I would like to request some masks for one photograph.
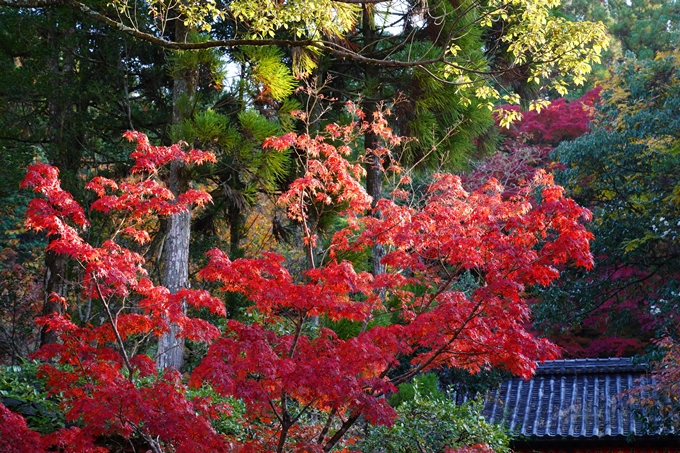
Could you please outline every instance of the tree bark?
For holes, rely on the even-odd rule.
[[[190,234],[191,214],[188,210],[177,214],[172,215],[168,218],[163,261],[163,284],[173,294],[181,289],[189,287],[188,272]],[[184,339],[178,336],[179,327],[173,324],[168,331],[159,339],[156,363],[159,370],[171,367],[179,370],[183,364],[184,354]],[[180,104],[180,100],[188,98],[190,103],[195,96],[196,82],[196,71],[184,71],[177,75],[173,83],[173,107],[172,124],[178,124],[187,116]],[[175,197],[188,189],[188,180],[184,163],[180,161],[175,161],[170,164],[169,186]],[[176,21],[175,31],[177,40],[185,41],[189,32],[180,19]],[[182,302],[182,310],[186,312],[186,306]]]
[[[230,241],[230,255],[231,259],[237,259],[240,255],[240,246],[242,226],[242,211],[236,204],[232,204],[227,208],[229,221]]]
[[[64,315],[64,305],[59,301],[53,301],[51,295],[54,294],[65,297],[67,288],[66,278],[68,260],[67,256],[48,251],[45,257],[46,270],[44,276],[44,290],[45,290],[42,316]],[[40,346],[57,343],[58,337],[56,332],[49,330],[43,325],[40,335]]]
[[[364,146],[366,150],[366,191],[372,198],[373,216],[380,217],[380,211],[374,210],[379,200],[383,198],[383,192],[382,188],[384,171],[380,156],[376,155],[373,151],[380,147],[379,138],[375,133],[370,131],[364,134]],[[370,54],[375,48],[376,36],[372,6],[364,3],[362,15],[362,30],[364,41],[364,46]],[[377,244],[372,247],[371,260],[371,271],[374,276],[385,272],[385,268],[381,261],[385,255],[385,249],[383,245]],[[372,83],[379,77],[377,69],[374,65],[364,65],[364,76],[366,81]],[[363,107],[365,118],[370,121],[373,117],[374,110],[379,107],[373,102],[366,102]]]
[[[55,29],[49,29],[47,35],[47,41],[53,52],[48,61],[49,72],[52,76],[55,84],[55,90],[49,94],[47,101],[49,114],[48,133],[52,140],[54,148],[51,150],[49,158],[51,164],[60,168],[62,183],[65,189],[73,193],[75,186],[73,175],[78,173],[82,156],[82,148],[70,130],[72,120],[71,116],[77,110],[77,106],[72,99],[66,98],[60,93],[66,79],[74,76],[74,54],[62,48]],[[68,260],[66,256],[47,251],[45,257],[44,291],[43,316],[56,315],[64,315],[65,306],[59,301],[53,301],[52,294],[63,297],[67,297],[67,288]],[[52,331],[48,331],[44,325],[40,335],[40,345],[58,343],[58,335]],[[65,37],[75,34],[75,29],[72,25],[64,31]],[[57,238],[50,236],[49,241]]]
[[[188,210],[168,217],[166,238],[163,263],[164,267],[163,276],[163,285],[167,287],[171,294],[189,286],[188,271],[191,215]],[[160,338],[158,348],[157,365],[160,370],[169,367],[179,370],[183,364],[184,352],[184,339],[178,336],[178,326],[172,324],[169,331]],[[171,164],[170,173],[170,188],[174,194],[182,193],[180,187],[186,183],[182,174],[183,164],[176,161]],[[186,312],[186,306],[182,302],[182,310]]]

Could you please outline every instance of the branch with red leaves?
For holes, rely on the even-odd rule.
[[[60,187],[57,169],[45,164],[31,166],[22,184],[44,197],[32,200],[28,207],[26,226],[37,231],[45,231],[52,239],[47,249],[69,256],[83,268],[82,297],[99,300],[109,321],[100,325],[77,326],[66,316],[51,316],[40,319],[39,323],[60,334],[61,343],[43,346],[34,357],[55,361],[44,365],[41,370],[51,393],[60,395],[65,406],[67,421],[80,423],[81,428],[62,430],[43,439],[45,449],[66,444],[74,452],[107,451],[94,445],[97,437],[119,435],[128,438],[138,436],[155,452],[167,451],[168,446],[185,451],[223,451],[224,446],[221,438],[209,424],[216,412],[200,409],[206,403],[187,400],[179,374],[170,372],[157,376],[154,361],[146,355],[128,353],[135,350],[129,343],[140,336],[159,336],[173,324],[179,326],[181,335],[196,341],[210,342],[219,336],[219,329],[205,321],[188,317],[181,309],[182,302],[198,308],[206,308],[220,316],[226,315],[223,303],[205,291],[186,289],[171,295],[166,288],[154,285],[147,277],[143,256],[118,244],[115,236],[94,247],[81,238],[79,229],[89,225],[79,204]],[[195,149],[185,153],[179,144],[168,147],[152,146],[144,134],[129,132],[125,137],[138,143],[132,156],[136,162],[130,179],[119,182],[97,177],[86,186],[100,196],[91,208],[108,214],[121,213],[130,226],[118,229],[141,244],[149,240],[148,233],[139,227],[152,215],[168,215],[210,201],[208,193],[193,190],[176,197],[159,181],[158,174],[162,166],[176,159],[195,164],[214,161],[214,156]]]
[[[286,269],[284,258],[270,253],[259,259],[230,260],[222,251],[212,250],[209,263],[200,273],[204,279],[222,283],[222,291],[241,293],[252,302],[261,322],[251,325],[228,321],[228,335],[216,341],[190,379],[193,386],[208,381],[218,392],[245,400],[252,420],[279,420],[256,445],[261,449],[281,450],[282,445],[290,445],[290,450],[328,451],[338,444],[360,415],[373,424],[390,424],[395,413],[382,396],[395,390],[395,385],[417,374],[443,365],[474,371],[497,365],[527,378],[535,368],[537,361],[555,357],[557,349],[545,340],[533,338],[524,328],[530,312],[524,294],[531,285],[547,285],[559,275],[558,266],[568,261],[584,267],[593,266],[588,244],[592,237],[583,224],[591,214],[566,197],[550,176],[540,172],[511,199],[503,198],[503,188],[492,181],[470,194],[463,190],[459,177],[439,174],[416,208],[382,199],[376,208],[382,212],[380,219],[369,215],[368,204],[356,175],[344,171],[349,164],[331,141],[351,135],[334,123],[327,128],[333,135],[329,138],[288,135],[268,141],[274,147],[300,146],[313,158],[323,157],[282,196],[291,217],[304,220],[308,213],[300,208],[303,197],[332,205],[341,197],[337,194],[354,193],[361,202],[345,212],[350,225],[336,233],[329,247],[328,260],[305,273],[304,282],[295,281]],[[348,252],[361,252],[377,244],[386,246],[386,273],[377,277],[354,270],[353,264],[341,258]],[[287,319],[308,320],[314,318],[330,321],[348,320],[365,326],[358,335],[345,340],[324,326],[312,334],[300,335],[299,324],[287,324]],[[295,427],[289,424],[291,400],[302,409],[328,414],[323,425]],[[401,375],[388,372],[407,356],[412,368]],[[462,285],[466,274],[476,280],[471,287]],[[340,166],[328,172],[329,160],[337,159]],[[393,319],[386,326],[380,319]]]
[[[86,222],[78,205],[59,188],[56,171],[48,167],[33,168],[25,184],[46,196],[29,210],[29,225],[57,236],[49,247],[78,261],[85,268],[84,294],[111,306],[109,323],[98,326],[80,326],[58,315],[40,321],[60,334],[61,342],[41,349],[36,357],[55,360],[61,365],[45,364],[42,371],[51,392],[62,395],[69,420],[79,424],[79,428],[54,435],[51,446],[71,436],[84,442],[114,436],[142,439],[152,451],[235,451],[326,452],[343,445],[359,418],[373,424],[391,425],[396,413],[384,397],[407,378],[443,365],[475,372],[495,365],[527,378],[540,360],[556,357],[557,349],[549,342],[533,337],[524,329],[530,312],[524,295],[530,286],[550,284],[559,274],[557,267],[568,261],[590,268],[589,234],[582,224],[590,214],[566,197],[550,177],[540,172],[512,198],[503,197],[503,187],[492,181],[469,194],[457,176],[438,174],[418,202],[406,204],[385,198],[376,205],[382,216],[371,216],[370,200],[361,186],[362,167],[348,161],[356,132],[369,128],[384,139],[385,149],[371,151],[385,157],[397,141],[379,113],[371,123],[361,118],[347,126],[331,124],[317,137],[292,134],[271,138],[265,145],[279,149],[294,146],[306,154],[306,171],[281,198],[291,217],[305,223],[312,209],[343,209],[347,225],[333,235],[326,259],[309,268],[300,279],[292,276],[283,257],[272,253],[232,261],[220,249],[208,252],[209,263],[198,273],[203,280],[220,283],[223,292],[240,294],[251,303],[252,323],[227,320],[224,334],[211,324],[182,314],[181,302],[225,316],[221,301],[205,291],[185,289],[173,295],[147,278],[143,257],[109,240],[97,248],[86,243],[77,232]],[[189,387],[208,387],[222,397],[239,398],[246,406],[247,437],[225,436],[216,432],[209,423],[223,413],[209,400],[189,400],[186,385],[175,370],[158,376],[153,360],[144,354],[124,354],[125,346],[138,335],[160,335],[171,323],[179,325],[183,336],[210,344],[206,355],[189,376]],[[97,203],[108,213],[125,211],[133,222],[155,213],[167,215],[166,205],[175,203],[152,175],[169,159],[206,159],[204,154],[184,153],[180,147],[151,147],[143,137],[136,134],[138,178],[125,184],[97,178],[90,186],[101,196]],[[360,255],[377,244],[385,247],[385,273],[374,277],[343,257]],[[332,328],[337,321],[357,324],[357,333],[341,338]],[[314,224],[304,230],[308,251],[314,244]],[[407,371],[393,372],[399,363],[409,363]],[[416,197],[400,188],[399,197]],[[484,451],[484,446],[471,446],[467,451]]]

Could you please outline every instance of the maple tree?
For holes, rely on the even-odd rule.
[[[184,210],[191,204],[208,202],[209,197],[205,192],[191,189],[175,197],[158,179],[159,167],[176,160],[197,164],[215,159],[211,154],[195,150],[184,152],[178,144],[168,147],[152,147],[144,135],[132,132],[126,137],[137,142],[137,149],[132,155],[136,162],[131,172],[141,175],[137,180],[117,182],[98,176],[86,186],[99,196],[91,208],[109,214],[120,213],[115,236],[96,247],[85,242],[78,230],[88,224],[81,206],[59,186],[57,169],[46,164],[33,164],[22,184],[45,196],[32,200],[27,211],[27,227],[44,231],[53,238],[48,249],[76,260],[83,268],[82,295],[99,301],[109,322],[96,326],[78,326],[66,316],[55,314],[42,318],[41,323],[59,335],[62,342],[43,346],[35,357],[56,359],[61,366],[47,365],[42,369],[50,392],[61,396],[62,403],[68,405],[67,420],[81,422],[83,429],[69,428],[43,438],[44,446],[70,445],[76,451],[106,451],[92,443],[99,436],[117,434],[127,438],[135,435],[144,440],[155,451],[161,451],[157,436],[181,451],[219,451],[218,438],[206,420],[227,409],[219,405],[209,407],[199,398],[188,401],[178,371],[167,371],[154,380],[147,377],[157,374],[155,363],[147,355],[134,353],[145,335],[161,335],[176,324],[182,336],[196,340],[207,341],[220,335],[218,329],[205,321],[187,317],[181,309],[182,303],[205,308],[224,315],[224,305],[205,291],[185,289],[171,295],[167,288],[154,286],[146,276],[143,256],[118,244],[116,237],[125,236],[142,245],[150,240],[141,223],[151,215],[167,215]],[[65,303],[64,299],[54,294],[60,303]]]
[[[600,98],[601,86],[589,91],[577,99],[569,100],[563,97],[551,101],[549,105],[539,110],[531,110],[521,113],[521,117],[499,131],[506,142],[520,142],[539,147],[557,147],[561,142],[574,140],[589,131],[589,124],[595,112],[595,104]],[[517,113],[520,112],[519,106],[513,105],[504,105],[499,108]],[[511,115],[507,114],[497,116],[498,119]]]
[[[0,450],[9,453],[42,453],[43,451],[39,434],[29,429],[24,418],[8,410],[4,405],[0,403]]]
[[[292,133],[268,139],[264,146],[280,150],[291,148],[306,156],[306,174],[292,183],[279,201],[302,226],[304,246],[311,266],[299,277],[288,272],[284,257],[269,252],[258,258],[230,260],[224,252],[212,249],[199,277],[219,284],[224,293],[240,293],[252,304],[250,321],[227,320],[223,333],[210,323],[183,313],[182,302],[224,316],[224,302],[203,289],[183,289],[173,294],[148,279],[143,256],[121,245],[133,241],[142,245],[150,239],[144,228],[149,216],[168,215],[210,200],[205,191],[189,190],[175,197],[158,177],[161,166],[175,160],[196,164],[214,160],[208,152],[150,145],[145,135],[131,131],[126,137],[137,142],[132,179],[119,182],[97,176],[86,186],[99,196],[91,208],[106,213],[117,223],[114,236],[97,247],[87,243],[78,231],[88,225],[83,209],[59,185],[57,169],[45,164],[34,164],[22,184],[43,195],[29,204],[27,227],[46,231],[53,239],[47,248],[77,261],[83,269],[82,295],[99,301],[107,319],[99,325],[77,325],[65,315],[54,314],[39,321],[60,335],[61,343],[45,345],[35,356],[48,361],[40,368],[49,392],[60,395],[67,419],[77,425],[42,437],[41,449],[69,445],[69,451],[105,451],[106,439],[112,436],[140,443],[153,451],[293,451],[319,452],[351,447],[354,425],[362,418],[371,424],[390,425],[397,414],[384,397],[400,384],[430,369],[447,366],[474,372],[494,366],[528,378],[538,361],[556,357],[557,347],[528,333],[524,326],[530,314],[524,291],[534,285],[549,285],[559,274],[557,267],[567,262],[590,268],[589,235],[582,223],[590,213],[566,197],[550,176],[540,172],[511,199],[503,199],[503,187],[492,181],[472,193],[464,191],[458,176],[437,174],[421,198],[408,191],[409,178],[404,176],[389,198],[379,200],[380,218],[369,215],[371,202],[360,182],[364,169],[360,163],[348,161],[358,138],[370,129],[385,145],[373,151],[387,156],[401,138],[393,135],[380,111],[368,122],[355,105],[348,105],[353,120],[347,124],[330,124],[316,136]],[[174,324],[179,336],[209,344],[207,353],[185,382],[176,369],[159,370],[143,348],[145,337],[162,335]],[[385,247],[385,273],[376,276],[356,270],[351,257],[378,244]],[[335,233],[322,252],[315,221],[320,211],[340,209],[346,225]],[[214,429],[216,422],[232,413],[228,401],[241,401],[245,406],[239,435]],[[340,320],[356,325],[355,333],[341,337],[331,327]],[[488,451],[488,446],[478,445],[451,451]]]
[[[149,45],[142,44],[61,8],[48,11],[1,9],[3,25],[0,38],[6,45],[0,46],[0,129],[4,131],[0,137],[0,152],[5,163],[2,170],[0,193],[3,219],[0,223],[0,247],[20,250],[19,264],[39,271],[43,295],[56,292],[80,308],[79,319],[87,318],[90,312],[88,299],[79,299],[69,281],[78,280],[78,269],[65,257],[43,252],[47,241],[44,236],[27,233],[16,226],[22,223],[28,199],[18,190],[27,166],[37,159],[58,167],[62,186],[81,202],[90,198],[83,185],[101,163],[106,162],[108,172],[128,167],[129,150],[120,146],[122,132],[132,128],[151,130],[162,136],[167,121],[168,75],[166,55]],[[45,312],[59,311],[64,307],[43,296],[41,309]],[[41,331],[40,343],[55,342],[56,336]],[[99,233],[96,219],[89,235]]]
[[[579,98],[570,101],[564,98],[555,99],[546,107],[540,110],[521,111],[519,106],[506,104],[498,108],[511,113],[496,116],[496,125],[502,142],[499,150],[494,154],[475,163],[472,169],[462,176],[465,188],[471,190],[479,187],[492,177],[504,185],[506,197],[514,195],[520,187],[530,181],[539,169],[554,170],[560,167],[549,157],[554,148],[564,141],[574,140],[589,131],[589,125],[595,112],[595,106],[598,101],[601,88],[597,87]],[[509,116],[517,118],[513,122],[504,126],[500,123]]]
[[[159,140],[191,141],[189,137],[166,133],[182,123],[206,105],[224,107],[232,95],[244,109],[249,104],[281,119],[283,99],[297,82],[290,75],[314,72],[324,55],[355,66],[384,67],[384,71],[366,71],[366,85],[383,85],[384,74],[395,72],[417,101],[410,116],[424,120],[404,130],[444,145],[441,161],[454,154],[448,151],[470,148],[471,138],[483,124],[467,127],[481,117],[488,126],[489,113],[476,107],[479,102],[491,106],[502,90],[495,89],[499,72],[514,77],[515,66],[524,68],[519,77],[547,84],[568,80],[579,82],[608,40],[601,25],[567,21],[551,13],[558,1],[470,2],[460,7],[445,1],[427,4],[415,2],[293,1],[246,1],[184,3],[155,1],[138,4],[119,0],[105,5],[97,2],[1,0],[0,5],[13,24],[3,36],[7,43],[3,67],[27,89],[20,97],[29,103],[17,103],[13,87],[3,101],[17,114],[19,129],[13,127],[11,140],[22,145],[28,136],[38,147],[29,146],[24,162],[32,161],[36,149],[58,144],[57,160],[48,155],[49,162],[60,167],[64,184],[80,201],[78,174],[83,163],[112,162],[110,148],[120,130],[119,121],[127,128],[154,129]],[[180,211],[166,219],[166,235],[153,244],[164,244],[156,262],[165,275],[163,285],[173,292],[188,286],[190,216]],[[242,180],[248,177],[236,164],[224,188],[234,249],[237,253],[244,208]],[[209,48],[220,48],[221,56],[214,61],[240,61],[242,79],[218,101],[208,91],[220,87],[222,79],[214,67],[196,63],[210,53]],[[68,298],[70,266],[64,258],[46,254],[50,278],[46,293],[56,292]],[[181,367],[183,344],[171,333],[162,337],[159,364]],[[54,134],[36,133],[34,113],[27,114],[16,105],[37,105]],[[189,185],[190,172],[178,164],[171,166],[171,186]],[[377,201],[383,176],[376,165],[368,165],[371,193]],[[90,97],[94,82],[119,81],[118,89],[105,89]],[[115,127],[80,127],[91,122],[100,126],[105,112],[113,112]],[[341,88],[350,98],[360,91],[373,100],[370,87],[364,90],[356,85]],[[49,33],[27,31],[26,22],[42,31],[42,18],[49,18]],[[109,77],[99,77],[105,69],[90,71],[89,63],[101,60]],[[58,312],[61,306],[46,298],[43,310]],[[429,155],[434,149],[422,139],[423,147],[415,156]],[[141,112],[156,113],[152,121],[141,123]],[[78,45],[64,50],[62,35]],[[213,71],[210,90],[200,80]],[[249,77],[256,88],[250,97],[245,88]],[[41,343],[56,342],[56,338],[45,332]],[[239,161],[233,149],[224,161]],[[173,102],[171,119],[165,118],[169,101]],[[404,11],[393,21],[395,6]],[[392,26],[375,26],[376,22],[392,22]],[[314,77],[325,79],[324,70],[319,70]],[[47,49],[48,59],[35,58]],[[35,77],[34,67],[48,78]],[[43,95],[48,101],[48,108],[42,108]],[[52,90],[55,79],[62,89]],[[279,67],[267,64],[273,57]],[[347,80],[361,80],[352,74]],[[394,93],[380,93],[385,99]],[[67,23],[68,33],[60,33]]]
[[[571,142],[564,142],[553,155],[564,167],[556,175],[579,203],[593,210],[595,219],[590,226],[596,238],[592,245],[597,264],[592,272],[569,271],[564,274],[561,282],[541,294],[545,302],[536,307],[537,318],[555,341],[562,343],[570,355],[593,356],[627,355],[643,352],[653,338],[664,335],[677,335],[678,291],[679,276],[676,268],[678,219],[678,122],[675,110],[680,100],[678,93],[678,53],[665,53],[652,60],[641,60],[631,57],[612,67],[610,77],[602,83],[601,101],[596,111],[590,132]]]

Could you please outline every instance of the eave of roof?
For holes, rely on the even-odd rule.
[[[632,436],[661,436],[669,433],[648,433],[636,413],[637,408],[629,401],[626,391],[650,382],[650,378],[645,372],[644,367],[635,364],[629,359],[615,358],[611,359],[582,359],[549,361],[541,364],[532,379],[525,381],[518,378],[506,380],[500,388],[486,395],[483,413],[490,422],[504,425],[512,434],[533,439],[575,439],[628,438]]]

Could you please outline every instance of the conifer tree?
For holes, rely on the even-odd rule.
[[[319,54],[331,55],[362,66],[365,100],[374,104],[390,96],[386,87],[381,85],[384,74],[392,71],[404,80],[429,77],[456,87],[452,91],[461,110],[490,105],[504,93],[491,81],[503,74],[519,73],[528,83],[546,83],[563,92],[567,78],[580,84],[607,41],[599,24],[570,23],[552,15],[549,10],[558,5],[555,0],[533,0],[478,2],[435,2],[430,5],[406,2],[370,2],[359,5],[353,1],[316,0],[311,2],[289,1],[283,3],[255,0],[239,0],[222,5],[211,2],[183,2],[179,4],[158,0],[139,5],[120,0],[105,4],[89,1],[67,0],[0,0],[0,6],[24,11],[32,7],[50,10],[61,8],[164,49],[185,51],[218,48],[245,52],[245,46],[279,46],[291,48],[290,64],[300,72],[308,72],[318,64]],[[431,153],[430,142],[438,144],[466,135],[468,117],[449,114],[457,109],[447,105],[450,92],[427,88],[428,83],[421,83],[411,91],[415,121],[403,127],[405,133],[417,133],[433,140],[424,140],[421,148],[415,147],[414,162]],[[185,257],[189,241],[190,219],[186,217],[181,220],[173,216],[168,222],[170,232],[164,245],[166,281],[171,290],[187,286]],[[195,104],[196,68],[185,68],[174,76],[172,123],[179,124],[181,119],[190,117]],[[383,167],[389,166],[391,158],[379,155],[377,143],[368,134],[364,148],[376,147],[368,156],[368,184],[376,202],[380,197]],[[405,3],[406,8],[395,31],[383,26],[379,18],[393,18],[380,12],[382,7],[393,8]],[[285,87],[287,74],[262,70],[262,88]],[[188,183],[187,174],[178,166],[170,169],[171,186],[177,193]],[[188,39],[190,30],[207,32],[207,39]],[[497,63],[488,56],[498,48],[505,57]],[[493,34],[499,26],[505,32],[488,40],[484,34]],[[260,94],[264,100],[278,95],[263,89]],[[232,225],[238,225],[238,210],[232,209]],[[256,98],[252,104],[266,110],[261,98]],[[432,95],[414,96],[419,90],[430,91]],[[517,101],[517,92],[510,92],[507,99]],[[380,273],[380,256],[376,256],[376,273]],[[159,351],[174,347],[171,341]],[[469,36],[477,44],[466,45]],[[250,56],[253,62],[264,58]],[[447,145],[438,147],[448,153]],[[184,251],[175,258],[177,249]],[[490,47],[487,43],[502,43]],[[471,142],[468,136],[461,142]]]
[[[0,202],[7,210],[5,219],[20,215],[27,202],[18,194],[18,178],[15,174],[36,158],[61,167],[63,184],[80,199],[84,197],[81,175],[104,162],[112,168],[127,159],[118,146],[121,133],[132,127],[153,129],[158,122],[164,122],[165,105],[159,94],[166,80],[164,72],[151,69],[151,65],[162,60],[162,53],[156,48],[137,42],[78,15],[72,10],[62,7],[43,11],[19,10],[3,7],[0,35],[0,130],[0,152],[6,165],[2,168],[3,183],[7,183]],[[47,295],[54,293],[66,298],[71,293],[68,282],[74,275],[67,258],[48,251],[45,255],[44,294],[43,314],[63,312],[63,305],[54,301]],[[4,223],[0,244],[4,248],[16,228],[12,223]],[[56,340],[55,334],[42,330],[41,344],[52,343]],[[86,308],[83,312],[86,319],[91,311]],[[130,94],[133,90],[138,93],[134,100]],[[19,239],[20,248],[27,240]]]

